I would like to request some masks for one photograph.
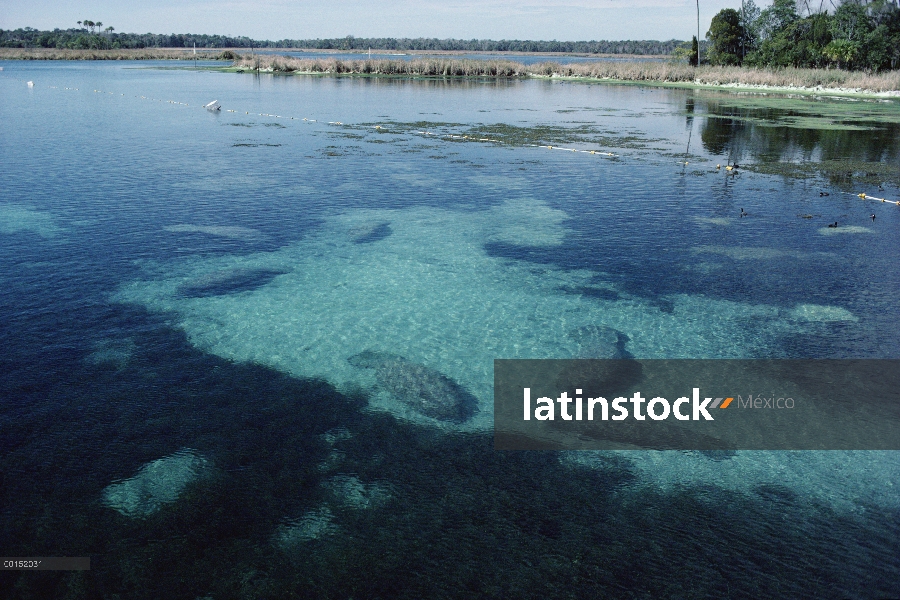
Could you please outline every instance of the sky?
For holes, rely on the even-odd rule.
[[[76,27],[80,20],[99,21],[118,32],[141,33],[205,33],[273,40],[345,37],[425,37],[470,39],[595,40],[689,40],[697,31],[697,3],[693,0],[289,0],[0,0],[0,29],[14,29],[28,26],[43,30]],[[705,36],[712,18],[722,8],[740,8],[740,0],[700,1],[701,35]],[[757,5],[763,8],[771,4],[771,0],[757,0]]]

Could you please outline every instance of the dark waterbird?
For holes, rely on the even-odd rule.
[[[828,227],[831,228],[837,228],[838,226],[838,222],[836,221],[832,224],[828,224]]]

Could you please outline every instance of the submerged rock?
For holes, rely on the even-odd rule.
[[[190,449],[185,449],[170,456],[153,461],[143,466],[134,477],[110,485],[102,491],[103,503],[128,517],[140,517],[149,515],[160,509],[163,504],[174,502],[189,484],[195,481],[210,468],[207,460]]]
[[[209,273],[182,285],[178,289],[180,295],[189,298],[203,298],[255,290],[271,282],[275,277],[288,273],[288,271],[274,269],[256,268],[232,268]]]
[[[355,367],[374,369],[377,382],[385,391],[423,415],[438,420],[460,423],[466,421],[475,413],[477,406],[477,399],[461,385],[438,371],[410,361],[400,356],[382,352],[366,351],[348,358],[348,362]]]

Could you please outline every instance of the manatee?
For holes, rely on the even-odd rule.
[[[575,358],[584,359],[619,359],[632,357],[625,349],[625,345],[630,339],[626,334],[605,325],[586,325],[572,330],[568,333],[568,337],[577,343],[579,348]]]
[[[276,277],[289,272],[285,270],[253,268],[232,268],[213,272],[200,277],[179,287],[179,292],[182,297],[195,298],[209,297],[254,290],[267,284]]]
[[[357,244],[372,243],[389,237],[393,232],[389,222],[382,222],[373,224],[354,227],[349,232],[353,243]]]
[[[613,395],[628,388],[642,379],[642,367],[624,347],[630,339],[626,334],[605,325],[587,325],[571,330],[567,336],[578,345],[574,358],[579,359],[604,359],[573,363],[572,367],[563,371],[555,384],[561,389],[587,388],[594,392]]]
[[[267,241],[271,238],[266,234],[258,230],[239,226],[206,226],[183,224],[164,226],[164,231],[175,233],[202,233],[208,235],[247,242],[260,242]]]
[[[438,420],[459,423],[466,421],[473,415],[477,407],[477,399],[461,385],[445,375],[433,369],[410,361],[400,356],[383,352],[365,351],[347,359],[350,364],[360,368],[374,369],[377,382],[381,388],[423,415]]]

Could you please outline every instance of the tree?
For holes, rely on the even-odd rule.
[[[760,16],[761,11],[755,4],[753,0],[742,0],[740,16],[740,25],[743,33],[743,37],[741,41],[741,63],[747,55],[757,49],[759,41],[759,33],[757,27],[757,22]]]
[[[707,54],[710,63],[716,65],[738,65],[741,61],[741,44],[744,34],[739,13],[733,9],[723,9],[713,17],[710,28],[705,36],[712,42]]]
[[[692,42],[692,46],[691,51],[689,57],[689,64],[694,67],[698,66],[699,60],[699,46],[697,37],[693,35]]]
[[[874,44],[872,51],[872,58],[877,62],[881,63],[887,60],[887,48],[882,52],[881,46],[887,43],[887,39],[878,39],[883,36],[875,36],[870,39],[873,29],[865,7],[851,2],[844,2],[839,6],[830,20],[830,32],[833,39],[823,50],[825,56],[843,68],[868,67],[866,52],[867,42]]]
[[[762,11],[757,22],[757,26],[760,36],[764,39],[775,37],[778,33],[786,28],[791,24],[798,20],[799,16],[796,11],[794,0],[774,0],[773,5]]]

